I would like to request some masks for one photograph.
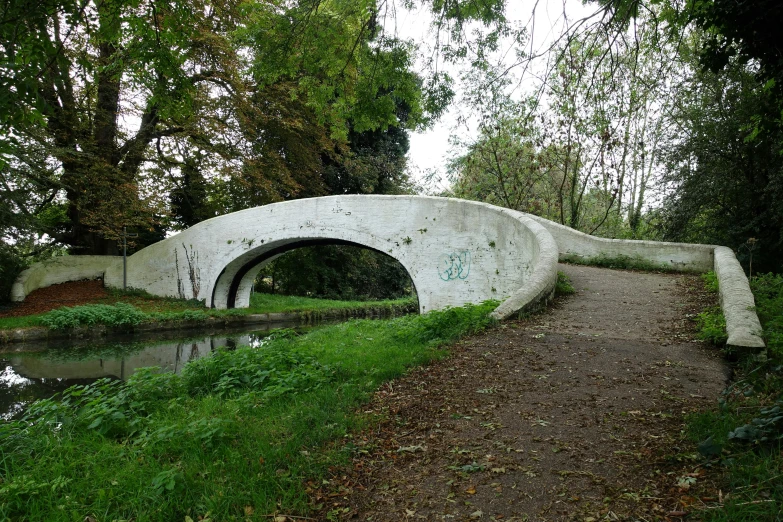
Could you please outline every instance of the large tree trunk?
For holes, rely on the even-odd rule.
[[[120,252],[117,236],[123,224],[124,211],[134,206],[135,191],[130,191],[151,133],[147,128],[142,139],[132,139],[133,164],[128,170],[120,166],[124,150],[118,146],[121,77],[123,72],[116,62],[118,51],[117,38],[121,30],[118,14],[114,12],[111,3],[97,3],[100,29],[94,36],[98,52],[94,87],[96,95],[93,114],[84,114],[78,111],[73,96],[63,96],[63,85],[69,86],[71,70],[65,65],[53,71],[47,85],[53,110],[49,118],[49,129],[56,132],[55,139],[63,152],[59,156],[64,171],[61,180],[66,192],[70,229],[60,238],[74,254],[89,255],[116,255]],[[154,126],[156,118],[147,116],[143,124]]]

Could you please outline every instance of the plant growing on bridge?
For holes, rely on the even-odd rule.
[[[571,282],[570,278],[562,271],[557,271],[557,279],[555,289],[555,295],[571,295],[576,291]]]

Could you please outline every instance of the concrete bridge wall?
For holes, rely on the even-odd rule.
[[[622,256],[641,259],[650,263],[667,266],[678,271],[707,272],[714,269],[718,279],[721,305],[726,321],[728,338],[727,345],[732,347],[758,349],[766,347],[761,337],[762,328],[754,310],[755,302],[745,273],[732,250],[724,246],[647,241],[608,239],[591,236],[554,222],[535,216],[530,216],[552,233],[558,246],[560,257],[566,259],[572,256],[588,259],[599,256],[613,257]]]
[[[556,277],[557,250],[554,242],[545,229],[524,214],[481,203],[452,199],[415,196],[334,196],[284,202],[250,209],[211,219],[140,251],[128,258],[127,286],[144,289],[157,295],[200,299],[215,308],[247,306],[253,280],[262,266],[287,250],[315,244],[350,244],[377,250],[398,260],[409,274],[417,291],[421,312],[493,299],[502,300],[513,296],[521,308],[530,304],[522,301],[544,298],[551,294]],[[117,287],[122,285],[122,269],[121,264],[108,267],[104,279],[106,285]],[[498,313],[505,316],[514,312],[507,306]],[[532,281],[536,290],[531,293],[528,285]]]
[[[109,266],[118,263],[121,271],[122,258],[111,256],[59,256],[37,263],[20,273],[12,286],[10,300],[16,302],[22,302],[28,294],[35,290],[64,282],[103,278]]]
[[[262,266],[288,250],[314,244],[350,244],[378,250],[397,259],[408,272],[416,288],[421,312],[490,299],[503,300],[493,315],[501,319],[539,305],[553,294],[557,259],[566,257],[627,256],[670,266],[675,270],[703,272],[715,269],[720,283],[721,302],[726,318],[730,346],[763,348],[760,323],[753,309],[754,299],[743,271],[731,249],[709,245],[607,239],[590,236],[545,219],[481,203],[454,199],[418,196],[337,196],[284,202],[246,210],[208,220],[128,257],[128,287],[142,288],[156,295],[202,299],[209,306],[220,308],[247,306],[252,283]],[[106,286],[122,287],[122,259],[96,256],[66,256],[38,264],[20,274],[12,290],[12,300],[20,301],[33,290],[61,282],[103,276]]]

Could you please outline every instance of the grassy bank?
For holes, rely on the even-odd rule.
[[[688,434],[709,466],[716,467],[722,471],[721,487],[723,502],[699,513],[703,520],[716,521],[745,521],[778,520],[783,506],[783,390],[783,276],[769,274],[752,278],[751,285],[756,302],[756,309],[764,330],[767,352],[764,356],[747,353],[727,353],[734,366],[734,381],[724,392],[717,408],[693,416],[688,423]],[[719,310],[711,309],[699,317],[703,338],[717,342],[725,342],[725,331],[721,332],[722,316]],[[712,274],[705,277],[708,289],[717,292],[717,282]]]
[[[316,314],[327,311],[340,310],[358,311],[373,308],[398,311],[415,307],[415,298],[381,301],[341,301],[255,293],[251,295],[250,307],[241,309],[221,310],[207,309],[201,301],[156,297],[141,291],[122,291],[112,290],[109,297],[98,303],[74,307],[65,307],[43,314],[13,317],[0,318],[0,330],[34,327],[42,326],[57,329],[98,324],[110,326],[126,326],[144,323],[186,320],[198,320],[212,317],[272,313],[301,313]]]
[[[381,383],[402,374],[408,368],[446,355],[443,344],[491,325],[488,314],[498,303],[487,304],[383,321],[352,321],[303,335],[282,334],[259,349],[242,348],[191,362],[180,375],[140,371],[126,383],[104,380],[85,387],[72,387],[61,401],[47,400],[36,403],[21,421],[0,423],[0,519],[63,521],[93,519],[100,522],[115,520],[200,520],[267,520],[273,514],[305,515],[318,507],[309,504],[308,490],[328,479],[328,468],[345,464],[352,451],[351,434],[374,420],[355,411]]]

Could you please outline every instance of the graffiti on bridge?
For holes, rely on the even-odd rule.
[[[469,276],[471,265],[471,256],[469,251],[462,251],[457,253],[444,254],[440,257],[438,267],[439,277],[444,281],[450,281],[459,279],[464,280]]]

